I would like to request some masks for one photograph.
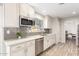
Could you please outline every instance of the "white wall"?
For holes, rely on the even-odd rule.
[[[64,19],[64,26],[65,30],[66,30],[71,33],[76,34],[77,30],[77,26],[79,23],[79,17],[70,17],[72,18],[68,18]]]
[[[69,18],[65,18],[61,20],[60,24],[61,24],[61,39],[62,39],[62,42],[65,42],[65,30],[67,30],[70,33],[76,34],[76,36],[77,36],[77,25],[79,24],[79,17],[77,16],[76,17],[69,17]],[[77,42],[77,39],[76,42]],[[77,38],[77,37],[76,37]],[[76,44],[77,44],[77,43]]]
[[[4,27],[3,29],[4,25],[4,7],[2,3],[0,6],[0,55],[4,55],[5,53],[4,40]]]

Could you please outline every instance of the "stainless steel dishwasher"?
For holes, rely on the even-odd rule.
[[[35,42],[35,55],[39,55],[42,51],[43,53],[43,44],[44,38],[38,38],[40,39],[36,39]]]

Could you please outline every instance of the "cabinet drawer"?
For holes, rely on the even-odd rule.
[[[12,56],[25,56],[25,51],[22,49],[16,52],[12,52],[11,55]]]
[[[35,41],[33,40],[28,42],[27,41],[26,46],[30,46],[35,45]]]
[[[11,53],[12,52],[16,52],[21,50],[24,49],[24,42],[23,44],[19,44],[10,46]]]

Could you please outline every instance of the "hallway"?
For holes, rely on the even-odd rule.
[[[43,56],[78,56],[79,54],[79,49],[75,44],[74,40],[70,41],[72,40],[68,40],[65,44],[63,43],[59,43],[49,49],[40,55]]]

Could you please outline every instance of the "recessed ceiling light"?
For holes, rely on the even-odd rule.
[[[55,3],[59,5],[64,5],[64,3]]]
[[[73,11],[72,14],[76,14],[76,11]]]

